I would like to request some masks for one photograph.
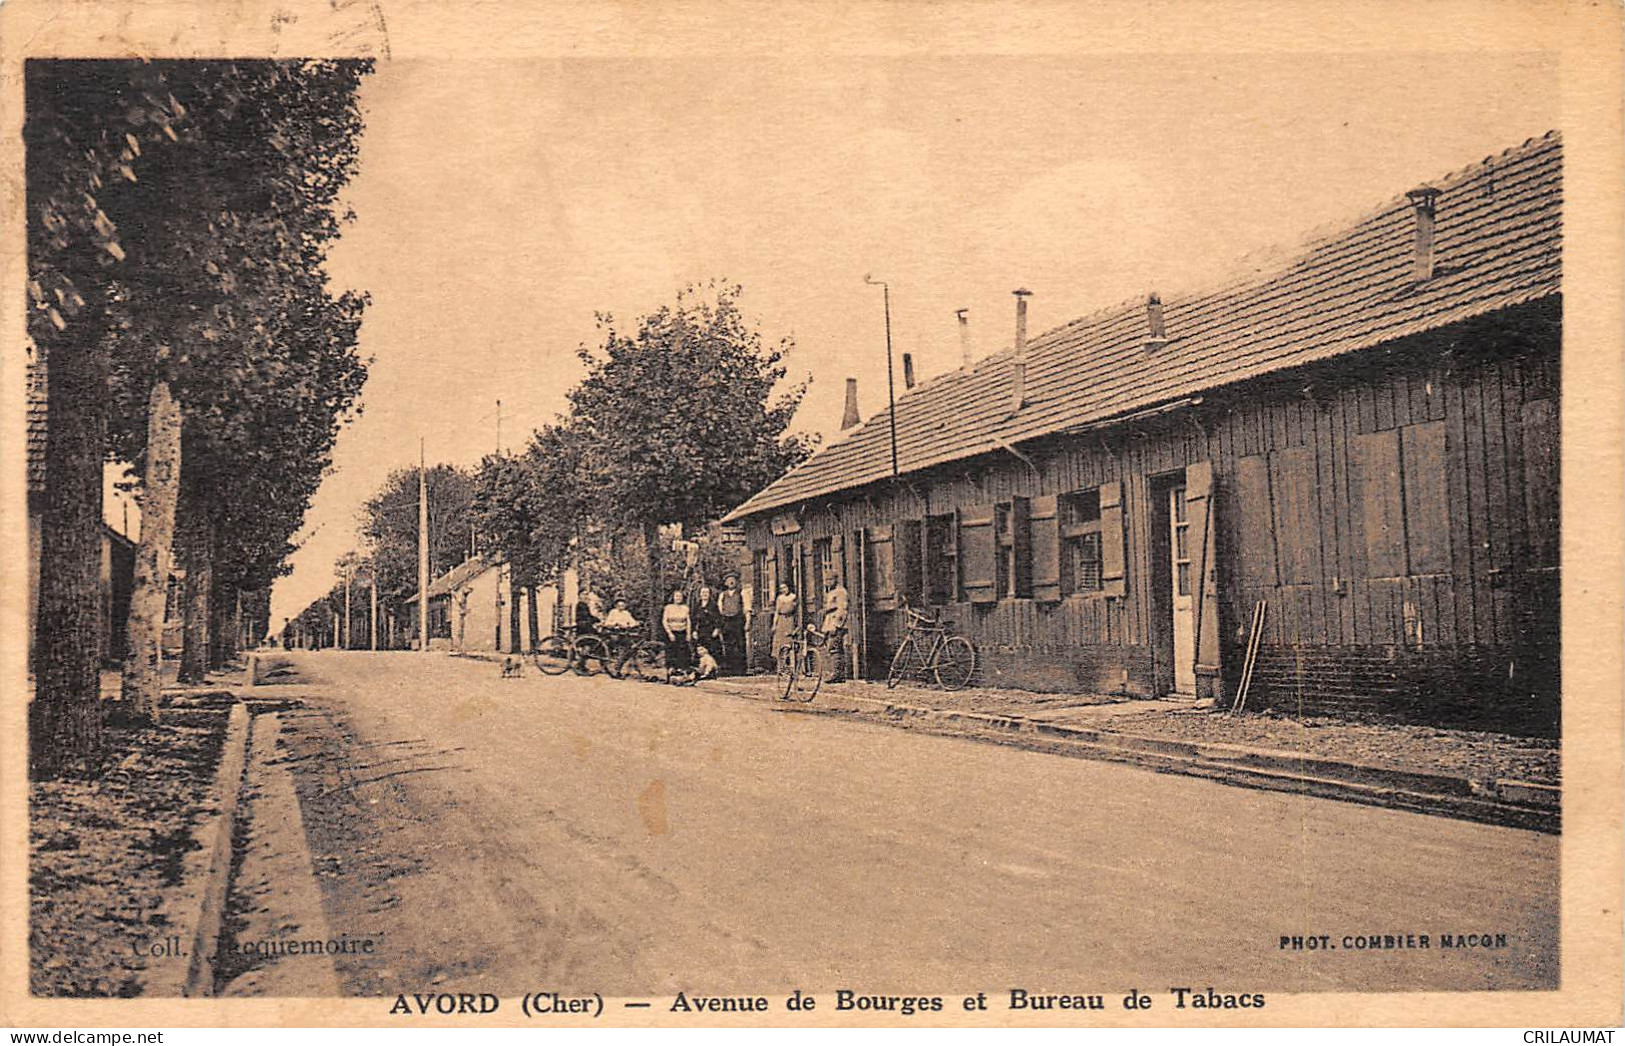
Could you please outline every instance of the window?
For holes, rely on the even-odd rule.
[[[1175,596],[1187,596],[1191,594],[1190,525],[1184,487],[1178,487],[1170,499],[1173,507],[1172,522],[1174,544]]]
[[[954,602],[958,598],[956,540],[954,530],[955,516],[951,513],[926,517],[925,542],[927,600],[933,605]]]
[[[753,550],[752,557],[751,575],[753,602],[758,609],[766,608],[772,600],[768,578],[768,552],[764,550]]]
[[[835,574],[833,559],[833,546],[831,538],[821,538],[814,541],[814,552],[812,564],[813,574],[809,588],[809,606],[821,607],[824,593],[829,579]]]
[[[1098,488],[1066,495],[1061,502],[1061,537],[1064,545],[1062,559],[1062,585],[1065,594],[1087,594],[1101,591],[1103,580],[1100,501]]]

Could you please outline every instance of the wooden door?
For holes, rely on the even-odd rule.
[[[1176,693],[1191,695],[1195,694],[1195,632],[1194,613],[1195,575],[1198,568],[1193,562],[1193,536],[1186,496],[1186,486],[1181,482],[1169,488],[1168,503],[1170,546],[1170,571],[1174,683]]]

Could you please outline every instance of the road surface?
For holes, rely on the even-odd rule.
[[[379,941],[374,955],[338,959],[346,992],[551,990],[626,995],[789,993],[850,988],[866,993],[1122,993],[1186,986],[1230,992],[1423,990],[1555,987],[1557,977],[1558,839],[1540,834],[1277,793],[795,711],[700,689],[571,677],[502,679],[496,664],[438,654],[295,652],[302,706],[286,714],[284,761],[295,773],[330,931]],[[1490,947],[1443,948],[1443,935],[1487,934]],[[1356,937],[1414,947],[1354,948]]]

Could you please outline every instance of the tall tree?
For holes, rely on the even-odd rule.
[[[35,777],[99,767],[103,747],[99,679],[101,636],[99,574],[103,460],[108,409],[108,339],[114,327],[108,311],[110,285],[127,256],[119,223],[110,217],[150,165],[189,131],[186,108],[171,94],[165,69],[142,63],[97,63],[30,59],[24,73],[29,316],[28,331],[49,376],[35,662],[36,694],[29,708],[29,766]]]
[[[359,522],[366,553],[376,567],[381,599],[396,602],[418,589],[418,469],[405,468],[392,471],[382,488],[364,505]],[[467,558],[476,527],[473,516],[474,478],[467,471],[452,465],[437,465],[425,470],[429,521],[428,537],[431,580]]]
[[[788,337],[770,345],[741,311],[739,286],[714,283],[682,290],[674,302],[640,319],[630,333],[623,332],[609,315],[599,315],[600,344],[579,350],[588,373],[570,395],[573,419],[587,445],[586,465],[600,516],[640,532],[648,564],[651,608],[663,603],[659,528],[666,524],[701,525],[716,518],[807,456],[810,442],[786,431],[806,389],[806,381],[786,386],[786,360],[794,344]]]

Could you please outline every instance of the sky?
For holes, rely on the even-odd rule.
[[[499,446],[512,450],[563,409],[600,311],[628,321],[671,300],[683,284],[721,277],[744,286],[743,303],[769,340],[793,335],[792,376],[813,379],[795,427],[827,437],[839,428],[846,377],[856,377],[865,418],[887,402],[882,296],[864,275],[890,283],[895,353],[912,352],[921,379],[959,366],[956,308],[968,308],[977,355],[1009,345],[1014,328],[1013,288],[1030,288],[1030,329],[1035,333],[1155,290],[1177,294],[1277,263],[1312,232],[1336,228],[1412,188],[1559,126],[1556,66],[1544,55],[1480,54],[986,56],[751,59],[395,60],[381,63],[361,91],[367,126],[349,202],[357,214],[329,260],[333,284],[370,293],[360,350],[373,360],[360,414],[342,432],[287,577],[273,591],[273,628],[331,587],[335,559],[358,544],[357,513],[393,469],[416,464],[420,437],[430,461],[472,465]]]

